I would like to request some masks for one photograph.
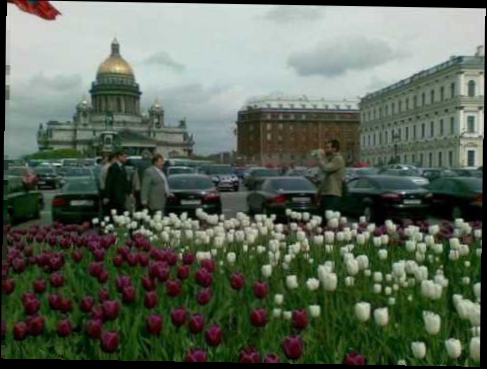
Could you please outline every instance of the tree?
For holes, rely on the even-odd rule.
[[[71,149],[59,149],[61,150],[44,151],[38,152],[34,154],[25,156],[24,160],[48,160],[69,159],[79,159],[83,158],[83,154],[77,150]]]

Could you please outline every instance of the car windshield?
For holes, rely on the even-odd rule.
[[[421,188],[416,184],[410,180],[405,179],[393,178],[380,178],[382,179],[378,180],[380,187],[385,190],[391,190],[395,191],[404,190],[416,190]]]
[[[54,169],[50,168],[37,168],[36,171],[37,174],[43,174],[41,175],[48,174],[55,175],[56,173],[56,171]]]
[[[183,174],[194,173],[194,170],[191,168],[169,168],[168,173],[172,175],[179,174]]]
[[[272,187],[275,191],[280,192],[308,191],[316,191],[316,187],[306,179],[284,179],[280,180],[271,180]]]
[[[186,177],[188,176],[174,177],[175,176],[168,178],[168,183],[170,188],[174,190],[206,190],[213,189],[214,185],[209,178],[199,177]]]
[[[264,169],[260,170],[256,170],[252,172],[252,176],[257,177],[274,177],[278,176],[278,172],[275,170],[271,170]]]
[[[83,179],[72,180],[68,181],[63,187],[62,192],[65,193],[69,194],[76,193],[95,193],[97,192],[97,188],[95,182],[90,178],[81,178]]]
[[[84,168],[68,168],[65,172],[65,177],[90,177],[92,174],[91,170]]]
[[[292,169],[294,170],[290,170],[287,175],[292,176],[304,176],[307,170],[305,169]]]
[[[234,170],[230,167],[209,167],[204,169],[205,172],[210,175],[234,175]]]

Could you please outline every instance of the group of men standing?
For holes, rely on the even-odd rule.
[[[164,172],[165,164],[164,156],[157,154],[151,158],[146,156],[135,168],[133,175],[129,175],[127,167],[129,160],[126,154],[122,152],[118,152],[104,157],[99,165],[99,171],[98,180],[104,215],[109,215],[112,210],[116,210],[118,214],[122,214],[126,211],[134,210],[139,211],[146,209],[152,214],[158,211],[164,212],[167,199],[170,193],[169,187],[166,175]]]

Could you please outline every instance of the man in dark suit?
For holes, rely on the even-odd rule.
[[[127,158],[126,154],[122,152],[119,152],[115,154],[116,160],[109,168],[106,180],[105,191],[105,196],[108,200],[108,206],[110,210],[116,210],[118,215],[123,214],[127,209],[127,205],[131,191],[131,187],[124,164],[127,162]]]

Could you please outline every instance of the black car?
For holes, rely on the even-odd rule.
[[[453,169],[450,171],[454,172],[457,177],[466,177],[483,178],[483,172],[477,169]]]
[[[212,180],[207,175],[189,174],[181,174],[179,175],[174,175],[168,178],[168,182],[171,193],[167,200],[166,213],[182,214],[186,212],[190,217],[194,217],[196,210],[200,208],[209,214],[222,214],[222,204],[220,195]]]
[[[96,184],[92,177],[82,177],[74,178],[68,179],[62,188],[59,194],[56,195],[52,201],[52,218],[53,222],[60,222],[66,224],[81,224],[85,222],[90,222],[95,218],[99,218],[101,214],[100,200]]]
[[[440,178],[433,182],[428,188],[433,194],[433,211],[437,214],[443,217],[447,216],[448,218],[453,220],[461,218],[476,220],[480,220],[484,217],[482,213],[483,207],[483,179],[470,177],[452,177],[450,178]]]
[[[348,183],[349,192],[342,200],[341,205],[342,212],[358,217],[365,216],[368,222],[381,222],[388,218],[395,219],[399,219],[403,217],[412,218],[425,218],[431,206],[433,197],[429,190],[421,187],[410,180],[402,177],[376,176],[369,176],[356,179]]]
[[[305,178],[297,177],[277,177],[267,179],[259,185],[257,190],[249,194],[247,198],[248,211],[250,215],[259,214],[275,214],[279,220],[285,219],[287,209],[299,212],[308,212],[314,214],[318,214],[319,210],[317,198],[317,189],[315,185]]]
[[[60,187],[61,179],[56,170],[57,169],[51,168],[44,168],[40,167],[35,169],[36,173],[39,180],[38,184],[39,188],[43,188],[47,187],[51,189],[57,189]]]
[[[252,191],[256,190],[257,186],[262,183],[265,179],[269,178],[278,177],[280,172],[276,169],[260,168],[252,168],[249,172],[247,177],[245,181],[245,185],[248,190]]]
[[[219,190],[232,190],[238,192],[240,187],[240,180],[232,167],[223,165],[213,165],[200,168],[200,173],[209,176]]]

